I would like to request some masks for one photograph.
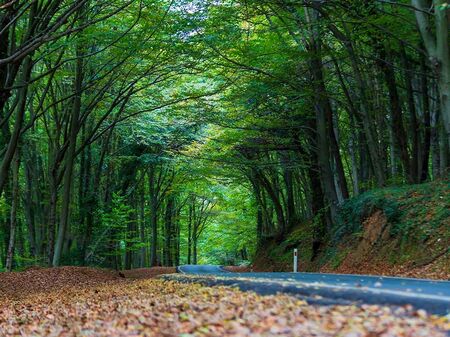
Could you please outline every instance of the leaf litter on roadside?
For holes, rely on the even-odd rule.
[[[261,296],[251,292],[244,292],[228,287],[205,287],[198,284],[187,284],[157,279],[146,279],[132,280],[101,275],[100,271],[92,273],[96,276],[91,281],[82,277],[77,278],[87,281],[76,285],[72,282],[67,286],[48,287],[38,291],[20,292],[20,296],[0,294],[0,336],[95,336],[181,336],[185,337],[200,336],[320,336],[370,337],[409,336],[447,336],[450,326],[448,318],[428,315],[424,310],[414,311],[409,308],[391,308],[371,305],[359,307],[355,306],[314,306],[289,295]],[[24,280],[18,284],[25,286]]]

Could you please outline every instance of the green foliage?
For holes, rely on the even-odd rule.
[[[378,210],[382,211],[390,223],[396,223],[401,215],[400,205],[395,197],[387,197],[385,189],[376,189],[364,193],[360,196],[349,199],[341,206],[339,214],[340,215],[339,220],[335,225],[332,237],[332,241],[336,243],[340,241],[345,236],[349,234],[361,232],[362,228],[362,222],[368,217]],[[397,188],[393,188],[388,191],[396,192]]]
[[[334,233],[334,242],[338,242],[347,234],[360,232],[362,229],[362,222],[377,210],[381,210],[391,225],[391,234],[396,237],[403,237],[408,238],[412,236],[416,236],[423,239],[447,222],[450,217],[450,211],[448,207],[448,182],[444,180],[426,184],[416,185],[399,186],[380,189],[376,189],[366,192],[359,196],[346,201],[341,208],[340,215],[340,222],[335,226]]]
[[[422,243],[441,230],[444,240],[449,235],[441,226],[450,217],[445,182],[406,187],[409,162],[426,154],[425,144],[434,142],[430,148],[445,147],[439,135],[436,101],[440,82],[436,76],[424,76],[431,71],[412,10],[400,4],[362,1],[319,2],[317,10],[300,3],[222,0],[190,1],[184,0],[90,1],[67,17],[56,30],[47,27],[78,1],[49,1],[28,3],[24,0],[8,3],[7,17],[0,13],[0,37],[6,41],[1,47],[0,74],[2,127],[0,141],[3,155],[14,141],[20,155],[18,225],[15,267],[47,261],[54,241],[62,242],[64,264],[97,264],[110,267],[148,266],[150,253],[154,264],[186,263],[191,240],[192,210],[202,200],[214,201],[198,239],[198,255],[200,263],[247,263],[263,240],[272,241],[271,258],[289,264],[292,248],[297,247],[305,261],[313,258],[313,239],[330,240],[335,245],[347,236],[358,238],[363,220],[379,209],[387,217],[393,236],[399,236],[406,247],[412,236]],[[3,265],[9,241],[12,188],[11,169],[7,166],[0,205],[0,257]],[[325,219],[334,216],[334,206],[360,189],[368,192],[344,202],[332,226],[327,227]],[[429,175],[435,175],[440,154],[430,151]],[[404,124],[405,143],[395,138],[398,119]],[[382,67],[388,67],[394,83],[387,83]],[[313,233],[326,228],[323,238],[313,238]],[[16,125],[21,127],[20,137],[11,137]],[[38,247],[33,247],[27,238],[34,238]],[[337,262],[343,257],[333,250]],[[35,5],[39,15],[30,15]],[[407,73],[412,76],[409,90]]]
[[[329,252],[327,257],[322,258],[322,264],[328,263],[330,267],[334,269],[341,265],[341,264],[350,252],[351,252],[352,248],[351,247],[347,247],[344,249],[331,251]]]
[[[0,197],[0,214],[1,218],[6,219],[9,214],[9,212],[10,208],[8,203],[5,197],[4,192]]]
[[[103,265],[106,259],[115,256],[121,257],[128,250],[135,250],[141,247],[138,245],[134,245],[130,247],[126,243],[134,243],[133,239],[129,239],[130,235],[128,231],[128,225],[133,221],[132,218],[134,211],[126,202],[126,198],[115,193],[114,192],[110,209],[99,210],[98,214],[101,226],[97,226],[94,236],[93,244],[88,248],[90,249],[88,262]]]
[[[444,239],[449,237],[450,227],[449,229],[450,210],[448,206],[450,199],[449,192],[450,184],[446,179],[432,183],[409,186],[397,190],[392,192],[392,196],[398,200],[399,206],[403,211],[403,216],[392,228],[392,234],[403,237],[416,237],[420,243],[432,235],[434,235],[440,228],[444,228]]]

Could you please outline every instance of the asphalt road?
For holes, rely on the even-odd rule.
[[[195,281],[210,285],[233,285],[245,290],[253,290],[262,294],[271,294],[279,292],[291,293],[299,296],[310,302],[326,304],[343,303],[341,304],[360,303],[390,305],[405,305],[409,304],[418,309],[423,309],[436,314],[450,314],[450,282],[419,279],[357,275],[309,273],[229,273],[220,266],[208,265],[185,265],[178,267],[179,279],[189,282]]]

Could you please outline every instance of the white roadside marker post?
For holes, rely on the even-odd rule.
[[[294,249],[293,267],[293,272],[296,273],[297,273],[298,265],[297,267],[298,261],[298,250],[296,249]]]

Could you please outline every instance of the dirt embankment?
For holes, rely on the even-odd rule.
[[[322,260],[312,261],[299,255],[299,271],[331,273],[376,275],[393,276],[442,280],[450,280],[450,251],[444,240],[437,238],[428,240],[420,249],[416,249],[411,242],[409,250],[414,252],[414,256],[399,252],[400,240],[390,234],[391,227],[382,211],[377,211],[363,221],[363,232],[357,237],[350,237],[342,242],[338,247],[338,253],[332,258],[328,258],[322,256]],[[270,272],[277,271],[292,271],[292,249],[287,250],[278,261],[276,254],[281,250],[274,248],[277,244],[273,244],[267,248],[262,248],[252,266],[244,267],[228,267],[227,270],[241,272],[252,271],[261,272],[266,271]],[[322,265],[321,261],[326,261]]]
[[[369,191],[355,198],[348,200],[342,207],[338,219],[330,231],[320,254],[312,261],[313,229],[313,222],[300,224],[289,233],[283,241],[269,240],[262,245],[256,255],[251,269],[255,271],[292,271],[292,250],[298,247],[299,255],[299,271],[383,275],[450,280],[450,183],[447,179],[424,184],[397,186]]]
[[[390,231],[391,227],[385,215],[381,210],[377,210],[373,214],[363,221],[363,231],[360,241],[346,248],[349,251],[337,267],[333,268],[329,262],[320,268],[320,272],[326,272],[350,274],[366,274],[420,278],[425,278],[446,280],[450,280],[450,250],[444,246],[436,246],[431,243],[432,247],[428,244],[424,245],[423,250],[430,253],[424,256],[420,256],[416,259],[398,264],[389,263],[387,256],[391,254],[394,249],[398,245],[397,238],[391,236]]]

